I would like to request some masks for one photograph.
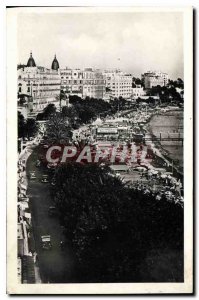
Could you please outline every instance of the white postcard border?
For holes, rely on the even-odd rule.
[[[44,7],[24,7],[22,8],[12,8],[7,10],[7,292],[11,294],[148,294],[169,293],[173,294],[180,293],[191,293],[193,290],[193,195],[193,12],[192,7],[91,7],[65,7]],[[73,12],[106,12],[104,11],[131,12],[178,11],[184,13],[184,71],[185,91],[184,96],[185,100],[184,115],[184,196],[184,214],[185,220],[184,224],[185,252],[184,260],[185,264],[185,283],[116,283],[112,284],[108,283],[100,284],[20,284],[17,280],[17,176],[17,103],[16,99],[17,91],[17,16],[18,12],[43,12],[56,13]]]

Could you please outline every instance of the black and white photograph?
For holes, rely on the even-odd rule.
[[[192,37],[193,33],[192,20],[193,11],[191,7],[150,7],[7,7],[7,84],[10,88],[7,93],[8,151],[8,202],[7,209],[8,229],[7,266],[8,294],[102,294],[193,293],[193,221],[192,210],[193,200],[192,115],[193,103],[192,94],[193,76]]]

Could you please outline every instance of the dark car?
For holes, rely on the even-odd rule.
[[[44,235],[46,236],[41,236],[42,249],[43,248],[45,250],[51,250],[52,246],[51,240],[51,236],[49,235]]]
[[[53,217],[57,215],[58,214],[57,209],[55,206],[50,206],[48,210],[48,215],[51,217]]]

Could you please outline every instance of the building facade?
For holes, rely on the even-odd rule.
[[[133,75],[124,73],[119,70],[115,69],[117,70],[105,70],[104,73],[106,80],[106,86],[111,92],[112,96],[117,98],[120,97],[126,98],[130,98],[132,94],[132,76]]]
[[[142,97],[146,95],[146,93],[144,89],[141,85],[134,85],[134,87],[132,89],[132,98],[136,99],[140,97]]]
[[[154,71],[149,71],[143,74],[142,75],[142,79],[145,89],[149,89],[155,86],[166,86],[168,82],[168,75],[167,73],[163,73],[159,71],[158,72]]]
[[[67,96],[72,95],[76,95],[82,98],[89,97],[97,98],[97,99],[101,98],[102,99],[104,97],[105,93],[105,79],[102,73],[98,70],[93,70],[92,68],[88,68],[83,70],[77,69],[69,69],[65,68],[67,69],[62,69],[60,70],[61,82],[61,89]]]
[[[28,98],[31,103],[32,101],[32,112],[37,112],[41,111],[49,104],[55,104],[55,106],[59,106],[60,89],[61,81],[59,71],[57,67],[56,60],[55,62],[56,56],[52,64],[52,70],[44,67],[36,66],[36,65],[31,52],[31,54],[26,67],[23,66],[18,68],[18,98],[24,97]]]

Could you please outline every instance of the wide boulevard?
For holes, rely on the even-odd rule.
[[[60,242],[64,239],[62,230],[58,218],[48,216],[48,208],[53,204],[50,192],[50,183],[42,183],[41,180],[43,174],[47,174],[40,167],[36,167],[36,162],[38,158],[38,148],[33,150],[33,151],[27,162],[27,174],[30,174],[30,172],[35,171],[36,179],[28,179],[28,194],[30,198],[30,207],[32,215],[33,234],[34,236],[39,268],[40,272],[41,280],[44,283],[55,283],[72,282],[76,281],[75,262],[74,256],[69,241],[66,241],[65,245],[65,249],[61,249]],[[41,235],[50,235],[52,242],[52,250],[46,250],[42,249],[41,240]]]

